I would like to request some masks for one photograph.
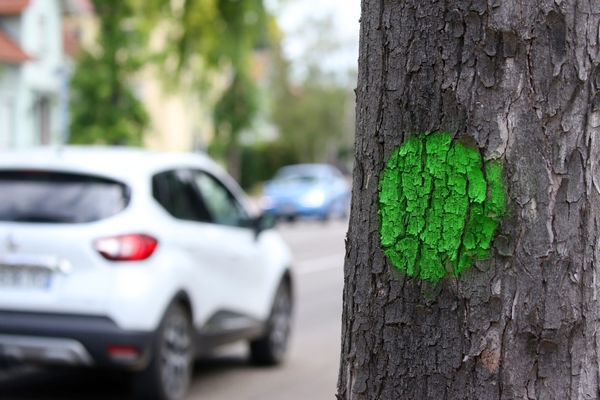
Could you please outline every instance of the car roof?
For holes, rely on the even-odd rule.
[[[318,177],[322,178],[328,176],[337,176],[341,175],[338,169],[330,164],[307,163],[305,164],[294,164],[281,167],[276,173],[274,179],[282,178],[286,176],[295,175],[305,175]]]
[[[138,148],[93,146],[63,146],[61,147],[41,147],[37,148],[0,151],[0,169],[45,169],[94,174],[98,175],[131,182],[150,175],[162,170],[185,167],[193,167],[206,169],[221,176],[223,170],[205,155],[192,153],[173,153],[156,151]]]
[[[333,171],[336,169],[332,165],[326,164],[308,163],[303,164],[293,164],[281,167],[279,171],[295,171],[312,172]]]

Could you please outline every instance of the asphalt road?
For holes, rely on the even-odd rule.
[[[260,368],[249,365],[246,358],[246,347],[242,344],[224,348],[216,356],[197,362],[189,400],[311,400],[334,399],[339,358],[343,276],[342,270],[346,224],[335,220],[327,223],[307,221],[291,225],[285,224],[278,228],[292,249],[295,256],[296,300],[296,311],[289,358],[283,366],[272,368]],[[0,400],[131,400],[128,382],[124,376],[94,371],[26,368],[8,372],[0,370]]]

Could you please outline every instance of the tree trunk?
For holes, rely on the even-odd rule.
[[[344,400],[427,399],[599,399],[599,305],[598,292],[600,221],[600,89],[599,44],[600,2],[596,0],[402,0],[363,0],[357,96],[357,130],[352,207],[345,266],[342,354],[337,397]],[[380,243],[379,182],[388,158],[409,137],[432,131],[450,132],[457,139],[470,137],[485,159],[501,162],[508,210],[497,229],[488,259],[477,261],[474,266],[457,276],[450,274],[436,284],[402,274],[384,254]]]

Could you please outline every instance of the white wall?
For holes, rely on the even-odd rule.
[[[13,146],[15,142],[16,132],[15,124],[16,120],[16,103],[18,94],[20,79],[20,67],[13,65],[6,65],[2,64],[0,67],[0,149]],[[0,19],[0,28],[18,43],[21,31],[20,26],[21,16],[7,16]]]
[[[22,16],[22,39],[21,44],[26,53],[32,56],[35,60],[25,64],[25,76],[26,84],[33,89],[45,91],[58,92],[60,83],[58,73],[62,66],[63,58],[62,47],[61,8],[58,0],[33,0],[28,8]]]
[[[59,0],[32,0],[29,6],[20,17],[3,18],[2,26],[11,36],[18,32],[18,41],[21,47],[32,59],[19,66],[4,66],[0,72],[0,129],[13,127],[13,132],[9,134],[4,133],[0,134],[0,146],[24,147],[40,144],[39,119],[36,113],[36,105],[40,97],[44,96],[50,100],[49,136],[52,142],[57,142],[60,138],[62,124],[61,103],[66,100],[60,95],[65,77],[63,51],[62,47],[61,6]],[[13,114],[11,119],[4,117],[9,113]]]
[[[17,99],[19,91],[20,77],[20,67],[4,65],[0,69],[0,149],[14,146],[16,141],[16,117]]]

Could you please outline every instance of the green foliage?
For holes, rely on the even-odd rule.
[[[478,151],[454,141],[448,133],[431,133],[410,138],[397,149],[388,161],[380,182],[379,207],[381,244],[385,253],[395,266],[409,275],[428,281],[437,282],[449,273],[457,275],[471,266],[473,261],[487,256],[499,219],[505,212],[505,199],[501,165],[494,162],[483,162]]]
[[[169,22],[169,45],[165,50],[168,56],[177,58],[180,69],[195,68],[190,64],[196,57],[200,56],[206,66],[219,68],[228,65],[232,66],[235,73],[245,68],[253,51],[259,46],[264,44],[267,16],[262,0],[188,0],[180,3],[180,7],[175,7],[173,3],[162,0],[135,0],[143,5],[142,10],[148,23],[148,27],[152,29],[154,24],[160,21]]]
[[[276,171],[281,167],[286,165],[298,163],[297,155],[293,148],[281,142],[270,142],[268,143],[256,143],[252,145],[243,146],[241,154],[241,170],[240,183],[242,187],[248,190],[252,189],[259,183],[271,179]]]
[[[351,88],[339,78],[341,74],[324,71],[318,63],[320,59],[336,48],[336,44],[332,39],[333,35],[329,20],[315,22],[311,24],[311,37],[316,38],[316,43],[312,43],[310,54],[305,55],[305,72],[300,79],[292,79],[292,65],[283,55],[281,47],[275,46],[272,52],[274,67],[271,86],[273,100],[271,110],[271,117],[279,132],[280,140],[293,148],[299,160],[306,162],[345,161],[352,158],[352,141],[354,128],[352,111],[354,98]]]
[[[243,130],[251,125],[258,109],[258,94],[254,83],[251,78],[245,75],[244,71],[239,71],[228,88],[217,103],[214,112],[214,118],[217,135],[217,139],[225,139],[225,147],[226,149],[237,144],[239,135]]]
[[[347,104],[349,99],[348,91],[342,87],[315,84],[308,80],[302,86],[290,91],[274,103],[273,119],[280,131],[282,139],[296,149],[299,158],[307,162],[324,161],[330,154],[331,148],[341,141],[348,128],[345,117],[348,108]]]
[[[348,122],[348,114],[352,93],[347,87],[338,83],[333,75],[322,71],[316,66],[312,66],[303,81],[299,83],[293,83],[290,78],[290,64],[279,52],[274,54],[276,68],[272,84],[273,102],[271,116],[280,133],[280,139],[295,149],[298,158],[305,162],[321,162],[333,157],[346,150],[345,146],[349,146],[347,138],[354,128]]]
[[[98,49],[84,52],[78,57],[76,70],[71,81],[71,94],[70,105],[71,113],[70,142],[78,144],[105,144],[142,145],[144,130],[148,123],[148,116],[143,106],[133,93],[130,83],[130,79],[143,63],[146,38],[134,17],[134,9],[131,3],[126,0],[117,2],[113,1],[95,0],[94,4],[100,21],[97,43]]]
[[[332,76],[311,65],[304,81],[298,84],[290,82],[289,64],[282,58],[280,46],[281,35],[274,18],[265,11],[263,0],[188,0],[180,2],[157,0],[132,0],[116,1],[94,0],[100,23],[97,48],[81,54],[72,81],[71,114],[71,142],[141,145],[149,117],[131,89],[131,78],[146,62],[156,62],[164,72],[163,79],[173,87],[186,84],[196,90],[206,104],[214,107],[215,136],[208,149],[215,157],[227,160],[233,175],[249,161],[242,159],[250,152],[240,148],[240,134],[253,126],[258,113],[268,108],[280,132],[280,140],[272,145],[294,161],[322,161],[333,158],[337,154],[347,154],[351,144],[345,139],[353,128],[348,125],[348,111],[352,97],[351,91]],[[272,76],[272,101],[267,105],[253,75],[255,50],[271,46],[275,66]],[[206,85],[215,86],[209,77],[214,76],[214,70],[229,78],[216,100],[206,98]],[[148,37],[158,30],[167,37],[163,47],[148,52]],[[268,167],[269,175],[276,167]]]
[[[118,1],[95,0],[94,4],[101,23],[98,38],[98,51],[86,52],[79,57],[77,70],[72,81],[72,101],[71,105],[72,125],[72,143],[142,144],[143,131],[149,120],[142,106],[131,91],[130,78],[147,61],[159,62],[165,72],[164,80],[177,81],[184,75],[191,76],[200,96],[210,70],[230,71],[231,81],[216,104],[214,116],[218,143],[212,148],[227,149],[237,145],[239,133],[250,126],[257,112],[257,90],[250,76],[253,51],[266,43],[266,15],[262,0],[189,0],[179,3],[160,0],[128,0]],[[166,31],[166,46],[157,53],[149,54],[147,39],[157,27]],[[174,59],[177,66],[175,70],[171,67]]]
[[[238,151],[240,133],[251,126],[258,111],[258,91],[251,77],[251,69],[255,50],[267,44],[267,15],[262,0],[188,0],[182,3],[181,8],[175,8],[162,0],[150,0],[145,3],[145,14],[149,20],[170,21],[169,40],[163,59],[167,61],[177,59],[177,69],[173,75],[177,77],[183,74],[196,77],[193,84],[200,89],[206,86],[207,71],[216,69],[227,72],[232,78],[215,105],[214,116],[216,136],[211,146],[218,158],[235,155]]]

